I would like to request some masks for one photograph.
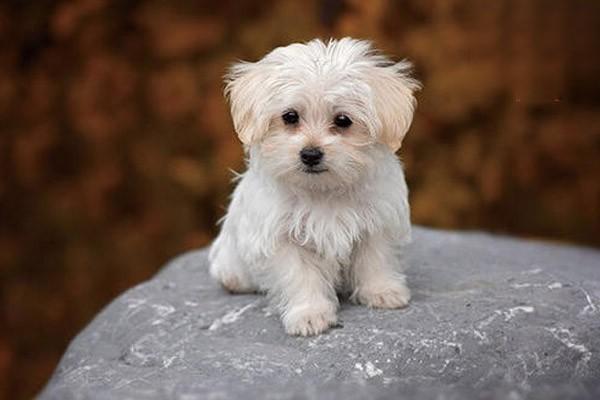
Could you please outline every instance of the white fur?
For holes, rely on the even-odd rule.
[[[402,245],[410,241],[410,217],[406,185],[401,165],[394,153],[399,147],[411,123],[415,102],[413,93],[420,85],[407,75],[410,64],[403,62],[395,64],[374,51],[368,42],[345,38],[324,43],[319,40],[277,48],[256,63],[240,63],[233,66],[227,80],[226,93],[229,97],[235,129],[246,149],[248,169],[239,179],[220,232],[210,251],[211,274],[232,292],[266,291],[280,309],[286,331],[291,334],[308,335],[321,333],[336,323],[337,292],[349,292],[353,300],[373,307],[394,308],[406,306],[411,296],[400,267],[398,255]],[[309,174],[303,171],[298,152],[308,146],[318,146],[325,153],[323,164],[327,171],[319,174]],[[349,116],[354,123],[348,128],[340,130],[331,123],[339,112]],[[288,109],[298,110],[300,122],[293,126],[284,124],[280,117]]]

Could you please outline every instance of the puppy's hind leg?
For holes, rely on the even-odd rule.
[[[256,292],[258,289],[251,276],[245,264],[239,256],[238,251],[232,240],[228,235],[221,233],[211,247],[209,255],[210,267],[210,273],[212,277],[219,281],[226,290],[232,293],[249,293]]]

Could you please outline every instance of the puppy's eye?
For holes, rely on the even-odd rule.
[[[283,122],[287,125],[297,124],[299,121],[299,117],[298,113],[294,110],[287,110],[282,116]]]
[[[338,114],[334,119],[334,125],[340,128],[346,128],[352,125],[352,121],[348,116],[343,114]]]

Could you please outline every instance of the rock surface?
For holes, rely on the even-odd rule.
[[[410,306],[403,310],[376,310],[343,303],[339,315],[342,325],[323,335],[307,338],[286,336],[278,317],[262,295],[229,295],[207,276],[206,250],[187,253],[172,261],[153,279],[130,290],[113,302],[73,341],[39,399],[126,399],[324,398],[331,399],[394,398],[452,399],[479,398],[541,399],[600,398],[600,252],[589,249],[535,243],[475,233],[463,234],[415,228],[414,239],[406,254],[411,267],[407,273],[414,297]]]

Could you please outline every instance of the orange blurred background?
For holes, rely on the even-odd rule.
[[[405,162],[415,223],[454,229],[478,229],[600,246],[600,2],[585,0],[461,0],[308,0],[200,1],[2,0],[0,12],[0,398],[28,398],[35,394],[48,378],[71,338],[115,295],[154,274],[165,261],[183,251],[208,244],[216,231],[215,222],[222,214],[231,188],[229,168],[243,170],[242,149],[234,134],[222,90],[222,76],[228,64],[238,59],[256,60],[277,45],[318,38],[349,36],[372,39],[386,54],[412,60],[424,85],[415,121],[399,155]]]

